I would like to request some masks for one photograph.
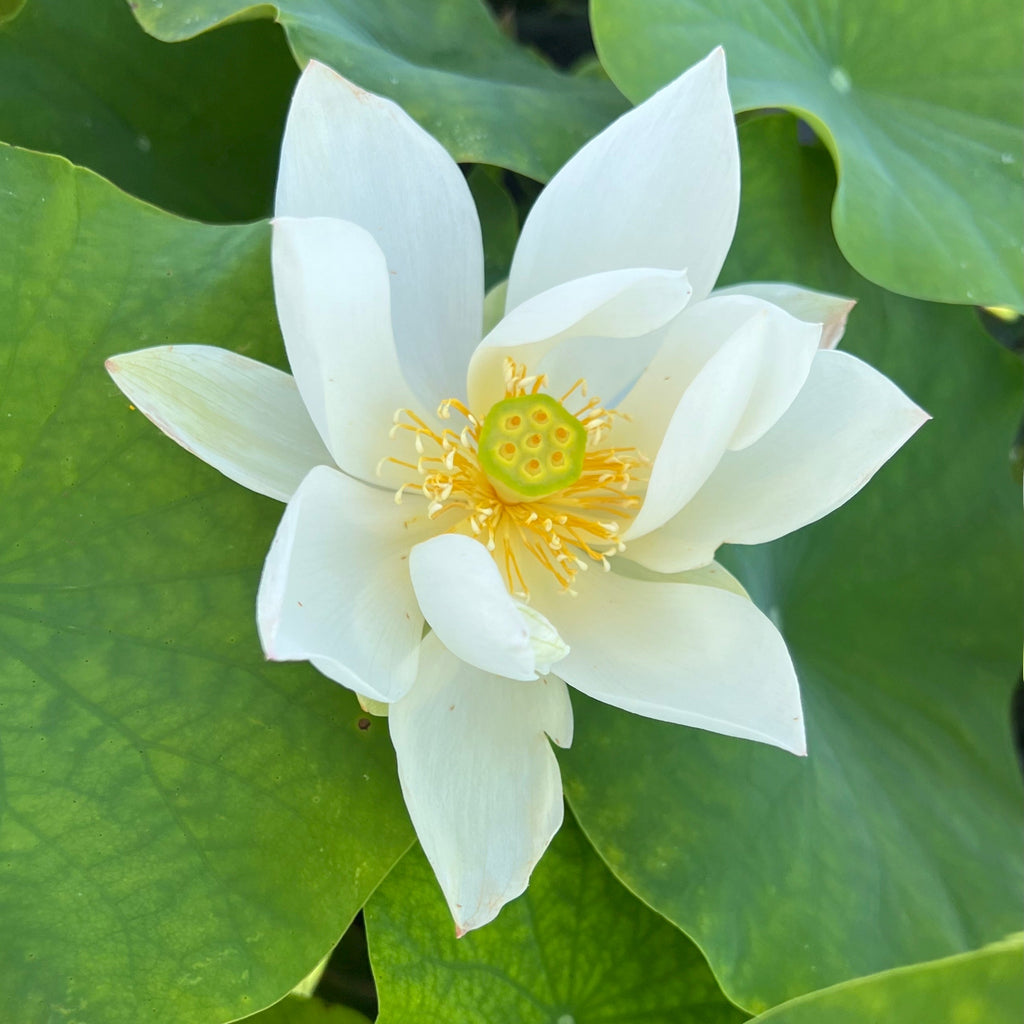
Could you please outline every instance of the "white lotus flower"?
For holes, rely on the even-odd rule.
[[[806,752],[795,672],[780,634],[713,558],[719,544],[767,542],[815,520],[847,501],[927,418],[890,381],[851,355],[833,351],[852,303],[783,284],[712,290],[733,235],[739,200],[738,149],[720,49],[586,144],[544,190],[524,225],[510,274],[505,317],[481,341],[483,264],[478,217],[461,172],[442,148],[393,103],[360,90],[320,64],[310,63],[299,81],[286,128],[273,228],[273,276],[280,322],[293,377],[221,349],[182,345],[116,356],[107,364],[117,384],[165,433],[240,484],[289,503],[265,565],[258,597],[258,628],[268,658],[307,659],[330,678],[390,707],[389,723],[407,807],[461,932],[484,924],[520,892],[563,817],[560,775],[549,741],[568,746],[573,720],[566,684],[633,713]]]

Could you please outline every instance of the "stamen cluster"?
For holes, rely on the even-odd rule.
[[[454,413],[466,421],[461,430],[436,429],[408,408],[396,412],[391,437],[411,433],[417,455],[415,462],[389,457],[386,461],[415,472],[419,478],[402,484],[395,496],[399,504],[406,492],[419,491],[427,500],[429,518],[452,517],[451,530],[476,536],[491,551],[511,593],[528,596],[527,574],[519,559],[525,553],[555,578],[563,590],[571,592],[576,575],[594,561],[609,569],[609,557],[625,548],[619,537],[621,527],[638,510],[648,462],[635,448],[599,447],[612,428],[615,411],[603,408],[599,399],[587,397],[585,380],[580,379],[558,400],[563,406],[576,392],[585,402],[572,413],[587,432],[587,446],[580,477],[563,489],[537,500],[509,501],[501,497],[479,463],[478,442],[483,421],[457,399],[446,399],[437,410],[438,418],[448,422]],[[544,375],[528,376],[524,367],[507,358],[504,368],[505,398],[539,393],[547,382]]]

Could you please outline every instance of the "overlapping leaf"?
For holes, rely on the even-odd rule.
[[[809,756],[805,761],[770,748],[645,720],[574,696],[578,734],[563,759],[567,795],[589,837],[622,880],[697,940],[728,995],[753,1011],[846,979],[977,947],[1014,930],[1021,884],[1019,786],[1008,730],[1009,696],[1019,669],[1021,498],[1005,462],[1022,404],[1019,364],[982,334],[972,311],[930,306],[881,292],[851,272],[834,247],[824,216],[834,182],[827,153],[798,145],[794,119],[781,115],[752,122],[741,132],[745,176],[740,231],[724,276],[729,280],[794,280],[860,298],[843,345],[885,371],[935,417],[862,493],[824,521],[770,546],[729,551],[725,560],[781,627],[796,661],[807,713]]]
[[[718,45],[726,46],[734,109],[787,107],[811,122],[827,141],[839,166],[839,185],[831,215],[842,252],[861,273],[891,290],[930,300],[1024,308],[1024,250],[1020,239],[1024,216],[1024,58],[1024,14],[1015,0],[994,0],[982,10],[968,0],[940,0],[927,4],[873,0],[845,5],[812,0],[592,0],[592,19],[599,54],[613,81],[637,102]]]
[[[31,0],[13,21],[0,25],[0,141],[58,154],[100,173],[133,194],[178,213],[209,221],[252,220],[270,213],[280,137],[296,71],[279,29],[267,23],[242,24],[176,47],[164,46],[141,31],[122,0]]]
[[[626,108],[626,103],[610,83],[597,76],[575,77],[555,72],[536,55],[518,46],[501,32],[481,0],[280,0],[273,4],[253,4],[240,0],[132,0],[131,5],[140,23],[161,40],[181,41],[237,17],[276,17],[284,27],[299,64],[316,57],[366,89],[393,98],[448,148],[457,161],[495,164],[545,181],[583,142]]]
[[[698,950],[681,934],[626,892],[602,865],[570,817],[535,872],[527,893],[505,908],[497,920],[457,941],[448,911],[429,866],[418,846],[405,855],[367,907],[368,937],[381,1000],[380,1024],[457,1020],[461,1024],[597,1024],[611,1020],[642,1020],[648,1024],[736,1024],[744,1016],[723,998]]]
[[[282,507],[234,485],[164,438],[126,402],[102,370],[105,355],[147,345],[195,341],[229,346],[259,359],[281,360],[269,278],[269,232],[265,224],[234,228],[201,226],[155,211],[65,161],[4,148],[0,150],[0,312],[5,328],[0,340],[0,711],[3,725],[0,817],[0,919],[4,921],[0,1005],[16,1009],[19,1024],[51,1021],[57,1009],[70,1019],[118,1024],[224,1021],[259,1009],[288,992],[332,946],[353,915],[411,839],[385,730],[363,718],[352,696],[306,666],[266,665],[261,656],[253,621],[258,572]]]
[[[1024,994],[1020,976],[1022,941],[1017,937],[974,952],[891,971],[836,986],[786,1003],[759,1016],[752,1024],[859,1024],[872,1020],[901,1021],[949,1021],[958,1024],[1017,1024],[1024,1016]]]

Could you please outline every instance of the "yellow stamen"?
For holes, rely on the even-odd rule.
[[[632,447],[599,447],[600,441],[611,429],[615,411],[603,408],[598,398],[587,398],[585,381],[580,379],[558,401],[540,391],[547,383],[544,375],[528,375],[525,367],[507,359],[504,368],[505,399],[481,418],[456,399],[448,399],[438,408],[438,417],[448,421],[454,411],[467,421],[459,433],[449,429],[436,430],[410,410],[398,410],[390,436],[411,433],[418,458],[415,463],[390,456],[385,461],[417,473],[418,480],[403,483],[395,495],[398,503],[406,492],[418,489],[427,501],[430,519],[448,518],[451,532],[463,532],[480,539],[492,553],[511,593],[529,595],[522,558],[528,555],[552,576],[562,589],[571,593],[576,576],[594,561],[607,571],[610,557],[625,548],[619,536],[623,525],[637,513],[647,472],[647,460]],[[496,485],[492,478],[516,459],[521,479],[511,487]],[[497,436],[484,455],[480,448],[481,434],[497,423]],[[586,402],[572,414],[561,405],[578,391]],[[585,447],[579,460],[573,449],[573,441],[585,435]],[[508,399],[540,396],[522,407]],[[525,494],[533,478],[548,482]],[[551,491],[550,480],[567,481]]]

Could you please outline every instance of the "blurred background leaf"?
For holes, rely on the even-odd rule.
[[[268,21],[237,25],[176,47],[153,40],[137,25],[123,0],[31,0],[16,18],[0,27],[0,140],[27,148],[59,154],[100,173],[131,194],[182,215],[209,221],[241,221],[267,216],[271,210],[284,117],[297,74],[280,29]]]
[[[186,39],[243,15],[274,17],[282,24],[300,67],[311,58],[319,59],[364,88],[392,98],[446,146],[457,161],[493,164],[545,181],[586,141],[629,105],[609,82],[596,76],[577,77],[557,72],[540,55],[519,45],[502,32],[482,0],[281,0],[274,4],[247,5],[245,0],[130,0],[139,24],[158,38],[171,42]]]

